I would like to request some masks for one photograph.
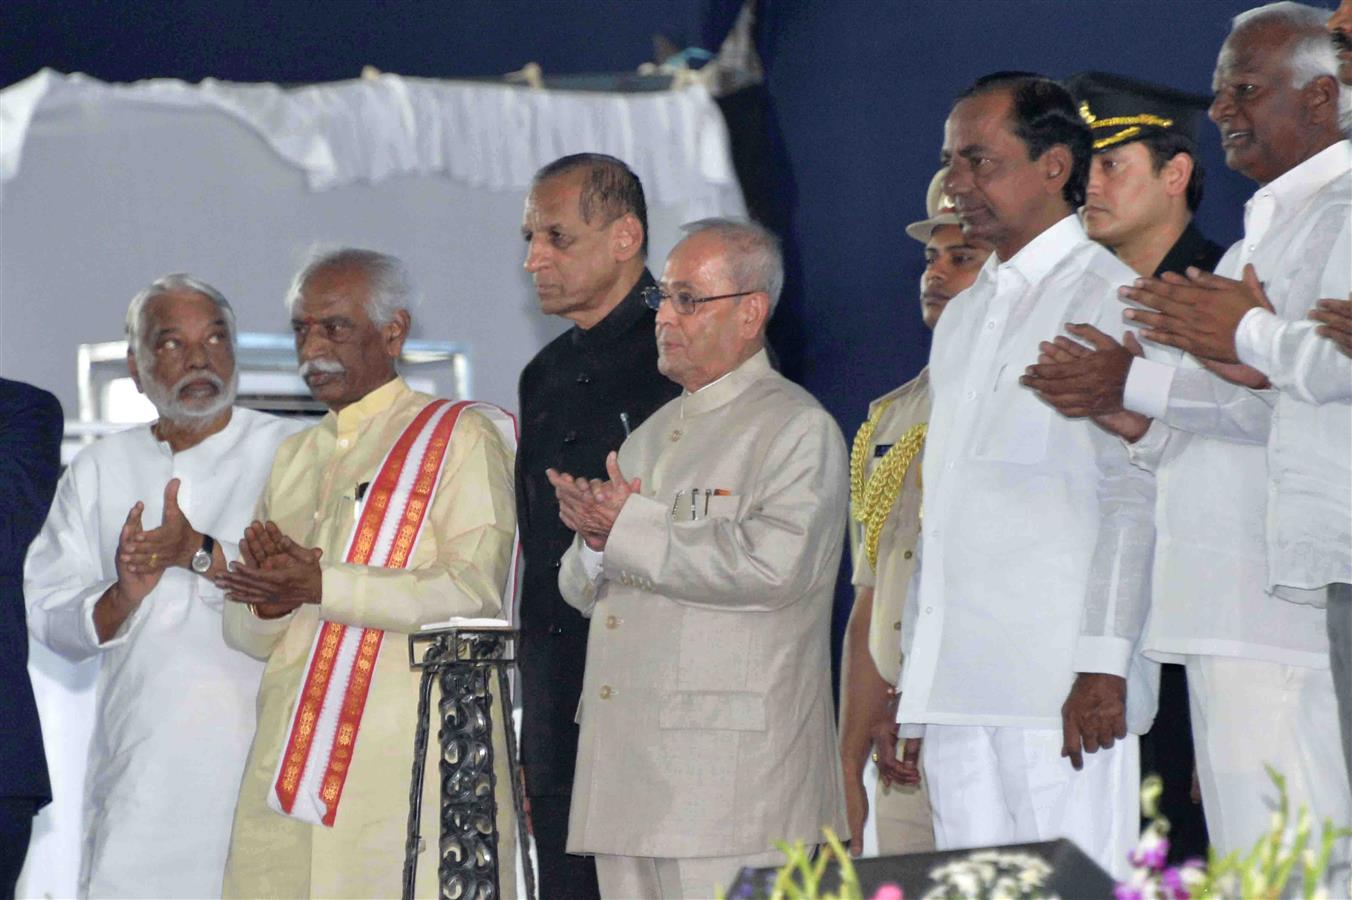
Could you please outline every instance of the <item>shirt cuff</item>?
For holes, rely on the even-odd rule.
[[[1129,459],[1133,466],[1148,472],[1156,472],[1170,437],[1170,428],[1156,419],[1152,419],[1145,433],[1134,443],[1129,443],[1123,440]]]
[[[579,546],[579,560],[588,579],[594,582],[599,578],[603,571],[604,563],[604,552],[594,550],[587,546],[584,541]]]
[[[1282,320],[1274,314],[1260,307],[1255,307],[1244,314],[1237,327],[1234,338],[1237,357],[1241,363],[1252,367],[1266,374],[1270,371],[1271,362],[1264,350],[1275,344]]]
[[[85,640],[92,649],[100,652],[124,643],[128,640],[133,625],[144,603],[150,601],[149,595],[126,617],[112,636],[106,641],[100,642],[94,620],[94,608],[107,589],[92,594],[85,599],[82,614],[82,629]]]
[[[1099,673],[1115,675],[1126,678],[1134,648],[1132,642],[1118,637],[1081,635],[1078,640],[1073,659],[1073,670],[1078,673]]]
[[[1125,408],[1155,419],[1162,418],[1167,410],[1170,389],[1176,369],[1170,365],[1154,361],[1144,357],[1136,357],[1130,366],[1124,389],[1123,403]]]
[[[923,738],[925,735],[926,725],[922,723],[902,723],[898,725],[897,735],[900,739],[917,738]]]

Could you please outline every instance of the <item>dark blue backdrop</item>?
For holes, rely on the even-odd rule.
[[[1255,3],[1228,0],[765,0],[757,36],[766,65],[773,152],[765,163],[785,237],[790,276],[773,334],[786,373],[813,391],[851,436],[870,399],[912,376],[924,365],[929,341],[918,315],[915,286],[922,268],[920,247],[902,234],[903,224],[923,215],[923,192],[937,164],[943,122],[954,94],[980,74],[998,69],[1030,69],[1058,77],[1085,69],[1106,69],[1204,93],[1230,16]],[[736,0],[464,0],[180,0],[172,3],[143,0],[6,0],[0,16],[0,84],[9,84],[45,65],[116,81],[161,76],[289,83],[354,78],[365,64],[400,74],[446,77],[495,75],[537,60],[548,74],[630,70],[653,55],[652,34],[665,32],[678,44],[716,46],[739,6]],[[1224,244],[1238,237],[1247,184],[1221,163],[1214,127],[1202,126],[1208,192],[1199,216],[1204,232]],[[518,253],[514,222],[503,222],[504,253]]]

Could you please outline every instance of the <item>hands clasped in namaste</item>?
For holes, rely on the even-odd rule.
[[[230,564],[227,570],[216,577],[215,583],[225,591],[227,600],[249,603],[261,618],[274,618],[288,613],[305,603],[320,603],[322,592],[321,548],[305,548],[283,533],[275,523],[254,521],[246,529],[240,544],[241,561]]]
[[[617,454],[613,450],[606,458],[607,481],[577,477],[550,468],[546,470],[547,477],[555,488],[560,508],[560,517],[567,526],[579,534],[590,549],[600,551],[604,549],[608,536],[626,501],[631,494],[640,493],[641,479],[626,479],[619,468]]]

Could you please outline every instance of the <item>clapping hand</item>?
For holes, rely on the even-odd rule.
[[[163,574],[167,561],[154,560],[154,564],[132,564],[131,559],[131,550],[137,538],[145,533],[142,528],[143,503],[138,501],[131,508],[121,529],[115,559],[117,578],[116,587],[122,601],[131,604],[137,604],[155,588]]]
[[[1129,331],[1121,343],[1089,324],[1068,324],[1065,329],[1072,335],[1089,343],[1088,347],[1062,335],[1040,345],[1041,354],[1037,363],[1028,367],[1019,382],[1035,391],[1040,398],[1068,418],[1111,415],[1122,411],[1124,386],[1134,358],[1141,355],[1141,348]]]
[[[179,506],[177,499],[181,482],[177,477],[167,483],[164,493],[162,522],[158,528],[148,531],[138,529],[124,545],[119,547],[118,561],[131,572],[140,573],[159,571],[171,566],[189,567],[193,555],[202,546],[203,536],[194,529]]]
[[[1142,355],[1142,349],[1131,332],[1125,332],[1121,345],[1091,325],[1068,324],[1067,329],[1071,334],[1092,341],[1093,347],[1086,346],[1064,336],[1057,336],[1052,342],[1041,342],[1037,364],[1029,367],[1022,383],[1033,388],[1041,399],[1068,417],[1089,414],[1098,426],[1131,442],[1138,440],[1150,426],[1149,417],[1123,408],[1110,412],[1098,412],[1094,410],[1121,405],[1120,386],[1114,403],[1095,404],[1078,392],[1068,379],[1058,378],[1058,372],[1075,373],[1078,361],[1090,366],[1093,356],[1106,360],[1124,350],[1133,358]]]
[[[320,604],[322,592],[321,548],[305,548],[287,536],[272,522],[263,523],[256,521],[247,527],[240,544],[242,561],[231,564],[227,571],[217,576],[215,583],[224,591],[228,600],[252,604],[261,617],[270,618],[285,614],[306,603]]]
[[[1138,278],[1134,284],[1119,289],[1120,298],[1146,308],[1134,308],[1124,311],[1124,317],[1142,327],[1141,335],[1145,339],[1182,350],[1200,359],[1223,363],[1238,363],[1235,336],[1239,323],[1252,309],[1259,308],[1272,312],[1273,308],[1252,265],[1245,265],[1242,281],[1238,281],[1187,267],[1186,276],[1166,272],[1159,278]]]
[[[550,468],[546,470],[547,477],[555,488],[560,507],[560,517],[564,524],[582,536],[587,546],[596,551],[603,550],[612,527],[629,496],[642,490],[640,478],[626,479],[619,467],[617,453],[613,451],[606,458],[608,481],[573,476]]]

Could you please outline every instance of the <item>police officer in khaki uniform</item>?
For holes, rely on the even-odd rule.
[[[897,758],[895,683],[900,675],[901,614],[915,562],[914,553],[920,526],[921,484],[920,463],[931,401],[926,369],[915,378],[871,403],[868,418],[855,437],[851,458],[851,544],[856,596],[846,633],[842,679],[840,747],[853,854],[862,853],[864,824],[870,807],[862,775],[872,746],[880,775],[873,802],[881,855],[927,851],[934,846],[930,809],[919,769],[919,741],[908,741],[902,760]],[[919,285],[923,322],[932,330],[947,302],[973,282],[991,250],[964,237],[951,200],[942,194],[942,171],[933,178],[927,196],[927,219],[906,226],[907,235],[925,244],[926,266]]]

